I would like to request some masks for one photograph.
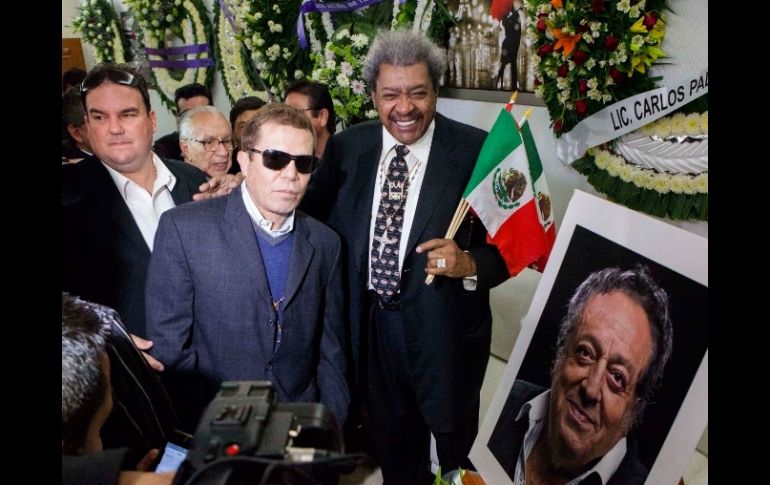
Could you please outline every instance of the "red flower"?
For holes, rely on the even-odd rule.
[[[647,29],[648,31],[652,29],[656,23],[657,19],[654,13],[650,12],[644,16],[643,23],[643,24]]]
[[[578,83],[578,89],[579,93],[584,94],[588,91],[587,79],[580,79]]]
[[[588,57],[587,53],[584,51],[580,50],[576,50],[572,57],[573,63],[574,61],[577,66],[582,66],[586,61]]]
[[[591,3],[591,11],[594,13],[600,13],[604,11],[604,0],[592,0]]]
[[[617,36],[610,35],[605,38],[605,40],[604,44],[608,51],[614,51],[618,47],[620,40]]]
[[[567,63],[563,64],[558,68],[557,73],[559,77],[567,77],[567,76],[569,72],[569,67]]]
[[[556,119],[553,124],[553,128],[554,132],[561,132],[563,125],[563,120],[561,119]]]
[[[545,32],[547,27],[546,24],[545,19],[543,18],[541,18],[537,21],[536,26],[537,30],[541,32]]]
[[[614,67],[612,67],[609,72],[610,76],[616,84],[617,83],[622,83],[626,78],[626,74],[620,71]]]
[[[553,51],[553,45],[551,44],[544,44],[539,48],[538,53],[541,57],[543,57],[549,54]]]
[[[535,77],[534,84],[536,86],[538,86],[542,84],[542,81],[540,79],[536,78]]]
[[[587,23],[583,24],[579,24],[576,28],[576,32],[579,33],[583,33],[587,32],[590,28],[589,24]]]
[[[579,117],[583,117],[587,114],[588,108],[587,102],[584,99],[580,99],[575,102],[575,110]]]

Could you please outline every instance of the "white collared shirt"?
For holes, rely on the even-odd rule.
[[[527,418],[529,425],[522,444],[517,461],[513,483],[517,485],[523,485],[525,481],[525,464],[546,423],[549,407],[551,390],[547,390],[524,404],[517,415],[516,421]],[[607,483],[619,466],[626,453],[627,446],[625,437],[623,437],[590,469],[566,484],[567,485],[577,485],[584,479],[593,473],[597,473],[603,484]]]
[[[405,250],[410,234],[420,192],[427,166],[435,127],[435,118],[421,138],[411,145],[406,145],[410,152],[405,156],[411,180],[409,184],[399,247],[399,257],[398,268],[402,270],[405,254]],[[382,137],[383,143],[379,161],[373,196],[372,211],[370,217],[369,250],[367,254],[371,253],[376,218],[379,208],[383,184],[390,161],[395,155],[395,147],[401,144],[382,126]],[[371,282],[371,258],[368,257],[368,288],[373,289]]]
[[[148,247],[152,253],[155,235],[161,213],[176,206],[171,193],[177,181],[175,177],[157,155],[152,152],[152,162],[155,168],[155,180],[153,186],[152,194],[148,193],[144,188],[132,181],[103,162],[101,162],[108,171],[119,192],[126,203]]]
[[[244,180],[241,185],[242,198],[248,213],[255,224],[267,233],[274,238],[281,236],[290,232],[293,230],[295,211],[292,211],[291,213],[285,220],[281,227],[275,230],[272,229],[272,221],[265,218],[259,210],[248,192],[246,184],[248,181]]]

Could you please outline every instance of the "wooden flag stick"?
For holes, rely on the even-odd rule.
[[[461,223],[468,211],[470,206],[466,199],[462,198],[458,206],[445,236],[444,239],[452,239],[455,235]],[[430,285],[434,279],[435,275],[428,274],[425,280],[425,285]]]

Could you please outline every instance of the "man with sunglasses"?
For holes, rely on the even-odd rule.
[[[63,252],[62,290],[116,309],[130,333],[146,339],[144,297],[146,273],[160,214],[166,210],[189,201],[207,179],[199,169],[179,161],[163,160],[152,152],[152,138],[156,128],[156,114],[152,111],[146,82],[136,70],[127,65],[101,64],[92,69],[81,85],[80,90],[93,155],[76,164],[62,166],[63,196],[62,204]],[[150,343],[137,341],[137,345],[145,350]],[[163,367],[154,361],[153,366],[159,370]]]
[[[341,424],[346,420],[349,397],[344,350],[345,331],[342,309],[341,244],[338,236],[329,228],[296,209],[305,192],[311,174],[319,162],[314,155],[315,136],[310,122],[301,110],[282,104],[270,104],[260,109],[244,127],[238,159],[245,181],[229,195],[171,209],[161,216],[148,273],[146,298],[149,336],[155,344],[150,353],[166,365],[164,373],[183,420],[194,425],[223,380],[272,380],[280,401],[319,401],[328,406]]]
[[[179,128],[180,144],[184,161],[197,167],[211,177],[228,173],[231,163],[230,155],[233,149],[233,142],[230,125],[226,117],[213,106],[202,106],[186,111],[180,119]]]
[[[380,119],[352,126],[329,140],[323,162],[341,171],[336,178],[342,182],[340,190],[326,189],[337,197],[328,223],[339,233],[346,247],[352,346],[357,374],[357,391],[368,407],[375,444],[385,483],[428,484],[430,435],[434,435],[441,470],[472,467],[467,457],[477,432],[480,391],[489,357],[491,333],[489,289],[508,278],[506,267],[496,247],[486,244],[486,232],[480,220],[466,216],[454,239],[444,239],[487,134],[481,130],[449,119],[436,112],[438,83],[447,66],[443,51],[420,33],[388,31],[379,33],[366,57],[364,75]],[[436,275],[431,285],[425,282],[427,274]]]

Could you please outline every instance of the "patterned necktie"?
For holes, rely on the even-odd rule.
[[[371,263],[371,282],[375,290],[384,301],[391,302],[398,292],[400,284],[399,255],[399,248],[404,215],[404,211],[409,183],[409,172],[405,157],[409,150],[405,145],[396,145],[396,156],[391,160],[381,191],[381,199],[376,218],[370,259]]]

